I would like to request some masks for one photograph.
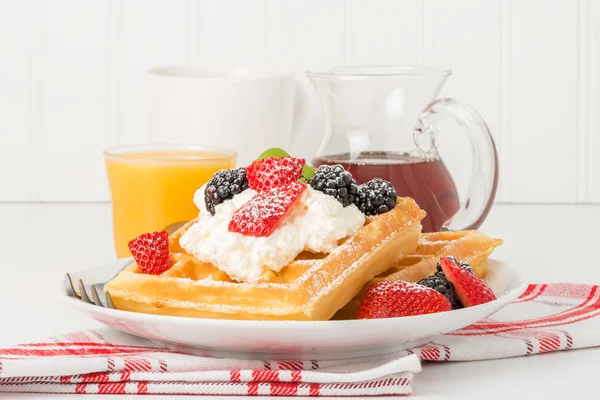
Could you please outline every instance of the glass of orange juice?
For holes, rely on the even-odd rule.
[[[127,242],[143,233],[162,230],[169,225],[188,221],[198,216],[198,210],[193,201],[194,194],[217,170],[234,168],[238,154],[230,150],[191,145],[133,145],[111,148],[104,151],[104,156],[112,199],[114,240],[117,258],[130,256]]]

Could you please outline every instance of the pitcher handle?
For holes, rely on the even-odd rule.
[[[435,136],[438,132],[433,116],[450,117],[463,127],[469,139],[471,145],[472,161],[472,172],[466,201],[462,203],[457,213],[443,224],[442,229],[461,230],[476,229],[481,225],[490,209],[495,197],[498,181],[498,158],[495,144],[488,127],[480,115],[468,105],[455,99],[443,98],[435,101],[426,107],[422,112],[417,123],[413,138],[417,147],[426,153],[431,154],[436,151],[435,146]]]

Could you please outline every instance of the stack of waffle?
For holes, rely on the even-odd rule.
[[[415,282],[434,273],[440,257],[452,255],[462,262],[468,262],[479,277],[484,277],[488,269],[488,255],[503,242],[476,231],[444,232],[420,235],[421,221],[426,215],[411,198],[399,198],[396,207],[387,213],[368,218],[365,224],[355,235],[342,239],[336,249],[328,254],[302,253],[277,273],[267,269],[255,282],[236,282],[214,265],[200,260],[189,254],[179,244],[179,238],[197,221],[192,221],[170,236],[170,269],[159,275],[143,274],[135,262],[106,285],[105,290],[109,292],[117,308],[142,313],[208,318],[267,320],[319,320],[355,318],[364,288],[383,280],[402,280]]]

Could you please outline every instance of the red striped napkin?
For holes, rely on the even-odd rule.
[[[600,292],[598,286],[567,284],[531,285],[520,298],[489,318],[449,335],[445,335],[420,348],[377,357],[331,361],[271,361],[220,359],[188,355],[156,347],[149,341],[108,329],[73,333],[39,342],[0,349],[0,392],[140,394],[262,395],[311,396],[397,395],[410,393],[413,374],[420,370],[420,359],[430,361],[459,361],[503,358],[600,345]]]

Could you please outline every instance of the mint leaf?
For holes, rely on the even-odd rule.
[[[307,180],[313,177],[316,171],[316,169],[312,166],[308,164],[305,164],[302,170],[302,176]]]
[[[292,157],[286,151],[280,148],[270,148],[263,152],[256,160],[259,160],[270,157]],[[301,176],[307,181],[314,176],[316,170],[312,165],[305,164],[302,170]]]
[[[263,152],[256,160],[259,160],[270,157],[290,157],[290,155],[284,150],[280,148],[270,148]]]

